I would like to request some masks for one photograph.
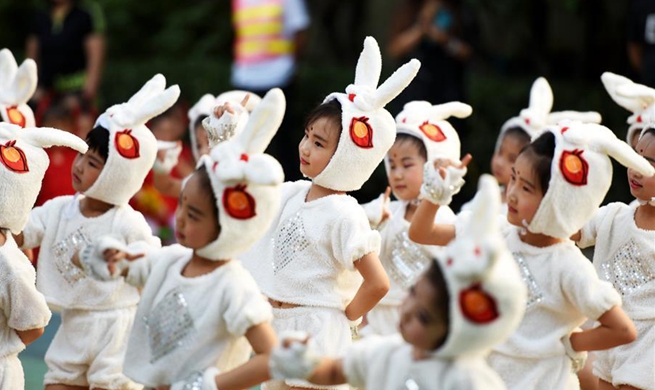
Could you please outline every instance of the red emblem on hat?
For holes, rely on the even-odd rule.
[[[586,185],[587,181],[589,166],[585,159],[582,156],[584,150],[576,150],[570,151],[563,151],[560,160],[560,169],[566,181],[573,185],[580,186]]]
[[[425,135],[429,139],[435,142],[441,142],[446,140],[447,138],[443,132],[440,127],[427,121],[418,127]]]
[[[253,197],[245,190],[246,186],[244,185],[238,185],[234,187],[229,187],[224,190],[223,197],[223,206],[226,211],[232,218],[239,219],[250,219],[256,215],[255,209],[256,203]]]
[[[373,130],[368,122],[369,118],[365,117],[359,117],[357,118],[352,118],[350,126],[350,134],[351,138],[355,144],[361,148],[368,149],[373,148]]]
[[[29,172],[28,164],[27,159],[23,151],[19,148],[14,146],[16,142],[14,139],[13,141],[9,141],[4,145],[0,145],[0,161],[10,170],[19,173],[24,173]]]
[[[115,140],[115,146],[120,155],[125,158],[130,159],[140,158],[139,147],[139,142],[135,137],[131,135],[132,129],[128,129],[120,132],[116,133]]]
[[[25,127],[26,123],[26,119],[22,112],[15,106],[14,106],[7,108],[6,112],[9,122],[13,124],[17,125],[21,127]]]
[[[482,324],[491,322],[492,321],[499,317],[495,301],[490,295],[483,291],[480,284],[476,284],[460,292],[459,297],[459,303],[464,317],[473,322]]]

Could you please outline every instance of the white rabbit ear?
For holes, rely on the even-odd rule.
[[[382,60],[379,46],[376,40],[373,37],[367,36],[364,41],[364,47],[357,62],[355,80],[354,85],[361,86],[367,86],[374,90],[377,86],[380,78],[382,67]]]
[[[84,140],[68,132],[53,128],[27,128],[22,130],[21,138],[34,145],[37,145],[43,148],[48,148],[54,146],[64,146],[69,147],[81,153],[86,153],[88,146]]]
[[[161,92],[156,92],[148,97],[137,107],[135,107],[134,116],[135,123],[145,123],[150,119],[162,113],[175,104],[180,94],[180,89],[178,85],[174,85]]]
[[[251,113],[247,123],[243,131],[235,137],[235,141],[239,143],[248,154],[259,154],[263,153],[278,130],[282,122],[286,107],[286,102],[284,94],[279,88],[274,88],[269,91]]]
[[[14,57],[10,50],[6,49],[0,50],[0,88],[8,88],[11,83],[12,82],[17,71],[18,66]],[[4,94],[4,91],[0,91],[0,93]]]
[[[444,120],[445,120],[452,116],[462,119],[467,117],[471,115],[472,111],[472,107],[467,104],[459,102],[450,102],[446,103],[432,106],[430,109],[431,114]]]
[[[533,84],[530,91],[529,108],[534,114],[538,114],[540,118],[543,117],[543,122],[544,124],[548,113],[552,110],[553,102],[553,95],[552,90],[547,80],[540,76]]]
[[[591,111],[587,112],[571,111],[560,111],[558,112],[553,112],[548,115],[548,121],[547,121],[549,125],[555,125],[562,121],[578,121],[588,123],[600,124],[602,120],[601,114],[597,112]]]
[[[34,93],[36,89],[38,80],[36,63],[30,59],[26,59],[18,69],[11,85],[5,96],[7,96],[13,104],[18,105],[27,103]]]
[[[614,133],[608,128],[602,125],[586,124],[589,128],[589,132],[593,131],[594,136],[592,142],[606,154],[612,157],[624,166],[635,170],[639,172],[643,175],[649,177],[655,175],[655,169],[648,161],[638,154],[626,143],[618,139]]]
[[[628,78],[609,72],[604,72],[601,76],[601,80],[610,97],[620,106],[633,113],[640,112],[645,108],[642,102],[638,99],[621,95],[617,91],[618,87],[624,85],[635,85],[635,83]]]
[[[160,93],[165,89],[166,85],[166,81],[165,77],[161,74],[157,74],[142,86],[140,90],[133,95],[127,102],[130,106],[137,107],[143,104],[147,100],[154,95]]]
[[[644,108],[654,103],[655,103],[655,89],[642,85],[633,83],[631,84],[624,84],[617,86],[616,92],[618,96],[626,98],[633,99],[641,105],[640,112]]]
[[[500,189],[497,181],[492,175],[484,174],[480,178],[478,184],[478,190],[471,204],[472,217],[466,230],[468,236],[473,237],[479,240],[485,240],[490,236],[499,233],[498,218],[501,212],[501,206]]]
[[[410,83],[414,79],[418,72],[421,64],[418,60],[413,59],[399,68],[376,90],[376,107],[383,107],[401,93]]]

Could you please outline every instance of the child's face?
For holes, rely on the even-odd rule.
[[[319,175],[329,163],[331,158],[336,150],[338,144],[340,132],[338,126],[325,117],[320,117],[305,129],[305,135],[302,139],[299,145],[300,165],[300,170],[303,175],[312,179]]]
[[[104,168],[105,162],[98,152],[94,150],[89,150],[84,154],[78,154],[73,162],[71,174],[72,174],[72,185],[74,190],[78,192],[83,193],[89,189],[95,182]]]
[[[207,133],[201,123],[194,129],[195,133],[199,156],[209,153],[209,144],[208,137]]]
[[[635,198],[646,201],[651,201],[654,196],[655,198],[655,177],[646,177],[635,171],[629,168],[627,172],[631,193]],[[646,133],[639,141],[635,147],[637,153],[649,161],[651,165],[655,166],[655,136],[651,133]]]
[[[447,334],[448,328],[447,320],[440,315],[434,308],[434,302],[438,300],[436,289],[430,283],[427,277],[423,275],[419,279],[415,285],[409,289],[409,293],[403,302],[400,308],[400,317],[399,330],[405,341],[418,349],[429,351],[436,349],[445,338]]]
[[[412,200],[418,198],[423,179],[423,166],[426,161],[419,153],[418,148],[410,142],[403,141],[397,142],[396,141],[388,152],[389,164],[389,168],[387,173],[388,181],[395,197],[402,200]]]
[[[523,146],[520,140],[516,137],[504,135],[499,148],[492,157],[491,166],[493,176],[496,178],[500,185],[507,186],[510,179],[511,170]]]
[[[199,249],[216,240],[220,231],[218,225],[217,216],[214,212],[213,200],[213,196],[203,189],[198,173],[194,173],[184,186],[180,195],[177,209],[175,215],[175,236],[179,244],[192,249]]]
[[[529,224],[534,217],[544,196],[539,179],[536,174],[532,163],[527,154],[523,153],[518,157],[511,171],[510,179],[507,188],[507,198],[508,211],[507,218],[509,223],[516,226],[523,227],[523,221]]]

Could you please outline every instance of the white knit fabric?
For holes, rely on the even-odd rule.
[[[630,142],[636,132],[640,132],[645,127],[652,126],[655,122],[655,89],[636,83],[625,77],[609,72],[604,72],[601,76],[602,82],[611,98],[619,105],[632,113],[627,119],[626,122],[629,126],[626,136],[626,142]]]
[[[245,266],[253,275],[264,295],[279,301],[301,305],[344,309],[353,297],[361,282],[361,277],[355,269],[353,263],[368,253],[380,251],[380,235],[371,229],[364,211],[354,198],[347,195],[332,195],[305,202],[311,183],[307,181],[283,183],[280,212],[273,221],[269,230],[242,258]]]
[[[320,174],[313,179],[316,184],[333,190],[346,192],[358,190],[369,178],[394,143],[396,131],[394,119],[384,106],[396,97],[412,80],[418,72],[420,61],[413,59],[398,69],[378,88],[382,65],[381,54],[376,40],[368,36],[364,42],[364,48],[360,55],[356,69],[355,81],[346,88],[346,93],[332,93],[325,98],[324,103],[335,99],[340,103],[342,111],[342,129],[336,149],[330,161]]]
[[[0,292],[0,358],[11,356],[23,350],[25,346],[16,333],[16,330],[23,331],[45,327],[49,322],[51,314],[47,306],[43,295],[35,289],[35,272],[33,266],[17,246],[11,234],[5,230],[6,241],[0,248],[0,284],[2,288]]]
[[[602,373],[602,378],[616,386],[627,384],[637,388],[650,389],[655,388],[655,232],[641,229],[636,226],[634,216],[637,205],[629,206],[622,203],[612,203],[599,209],[594,216],[581,231],[582,235],[578,245],[584,247],[595,245],[594,264],[600,278],[613,284],[615,289],[622,295],[624,310],[638,327],[638,338],[635,342],[608,350],[596,353],[597,358],[594,367]]]
[[[109,131],[109,150],[107,159],[101,173],[91,187],[84,193],[88,196],[115,205],[123,205],[128,203],[130,199],[142,186],[145,178],[155,162],[157,151],[157,141],[149,128],[145,125],[147,121],[163,112],[173,105],[179,96],[180,90],[177,84],[165,89],[166,81],[163,75],[157,74],[126,102],[121,104],[117,104],[107,109],[96,121],[96,126],[100,125]]]
[[[5,357],[0,357],[0,388],[8,390],[24,390],[25,386],[25,382],[23,368],[17,354],[13,354]]]
[[[140,299],[137,289],[128,285],[121,279],[106,282],[98,281],[87,275],[70,261],[73,254],[98,238],[107,235],[113,235],[121,238],[128,244],[138,241],[144,241],[155,248],[160,246],[160,240],[153,236],[150,228],[142,215],[134,210],[128,205],[116,206],[98,217],[87,218],[80,213],[80,201],[84,196],[66,196],[55,198],[34,209],[30,215],[30,219],[24,230],[23,249],[41,247],[37,277],[37,288],[44,294],[49,305],[54,308],[90,310],[106,310],[136,305]]]
[[[244,335],[252,327],[271,320],[271,307],[259,291],[253,279],[237,260],[233,260],[204,275],[192,278],[182,277],[182,271],[191,258],[193,250],[177,245],[150,252],[146,257],[131,263],[127,281],[134,283],[145,284],[127,349],[124,372],[136,381],[150,387],[172,384],[186,378],[194,371],[203,371],[212,366],[218,367],[222,373],[246,362],[250,356],[251,348]]]
[[[7,49],[0,50],[0,114],[2,121],[17,125],[21,127],[35,127],[35,119],[32,109],[26,104],[33,95],[36,89],[38,80],[36,63],[31,59],[26,59],[19,67],[12,53]]]
[[[374,336],[354,343],[348,350],[343,358],[343,369],[349,384],[358,388],[386,390],[408,389],[461,390],[502,390],[506,388],[499,376],[489,367],[482,357],[459,358],[452,360],[433,357],[422,360],[414,360],[412,353],[412,346],[408,344],[398,335],[383,337]]]

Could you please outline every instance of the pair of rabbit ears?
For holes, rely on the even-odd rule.
[[[403,109],[403,115],[399,115],[397,119],[403,119],[399,117],[417,118],[422,117],[428,117],[433,120],[437,121],[446,120],[451,117],[454,117],[462,119],[471,115],[473,110],[471,106],[467,104],[459,102],[450,102],[442,104],[434,105],[426,101],[414,101],[406,104]]]
[[[635,114],[640,113],[646,108],[655,102],[655,89],[639,84],[635,83],[631,80],[625,77],[609,72],[604,72],[601,76],[601,80],[611,98],[620,106]]]
[[[16,125],[0,122],[0,138],[11,141],[18,140],[29,144],[36,147],[45,148],[56,146],[64,146],[69,147],[81,153],[86,153],[88,146],[85,141],[70,133],[54,128],[22,128]]]
[[[534,82],[531,88],[528,107],[520,111],[520,116],[528,119],[536,125],[546,126],[549,112],[551,112],[554,100],[552,90],[547,80],[543,77],[539,77]]]
[[[365,38],[363,51],[361,53],[356,66],[355,80],[353,84],[349,85],[346,89],[351,101],[359,108],[364,111],[371,111],[384,107],[405,89],[417,74],[420,67],[420,62],[414,58],[399,68],[382,84],[378,87],[382,69],[382,59],[380,49],[377,41],[371,36]]]
[[[152,118],[162,113],[172,106],[177,100],[180,94],[180,89],[177,84],[166,89],[166,78],[161,74],[157,74],[152,78],[136,93],[125,103],[116,105],[109,108],[103,115],[108,115],[111,119],[107,118],[106,120],[115,122],[120,128],[129,128],[138,126],[144,124]]]
[[[6,105],[15,106],[27,103],[34,93],[36,89],[38,80],[36,63],[31,59],[26,59],[19,67],[11,51],[3,48],[0,52],[0,103]]]

